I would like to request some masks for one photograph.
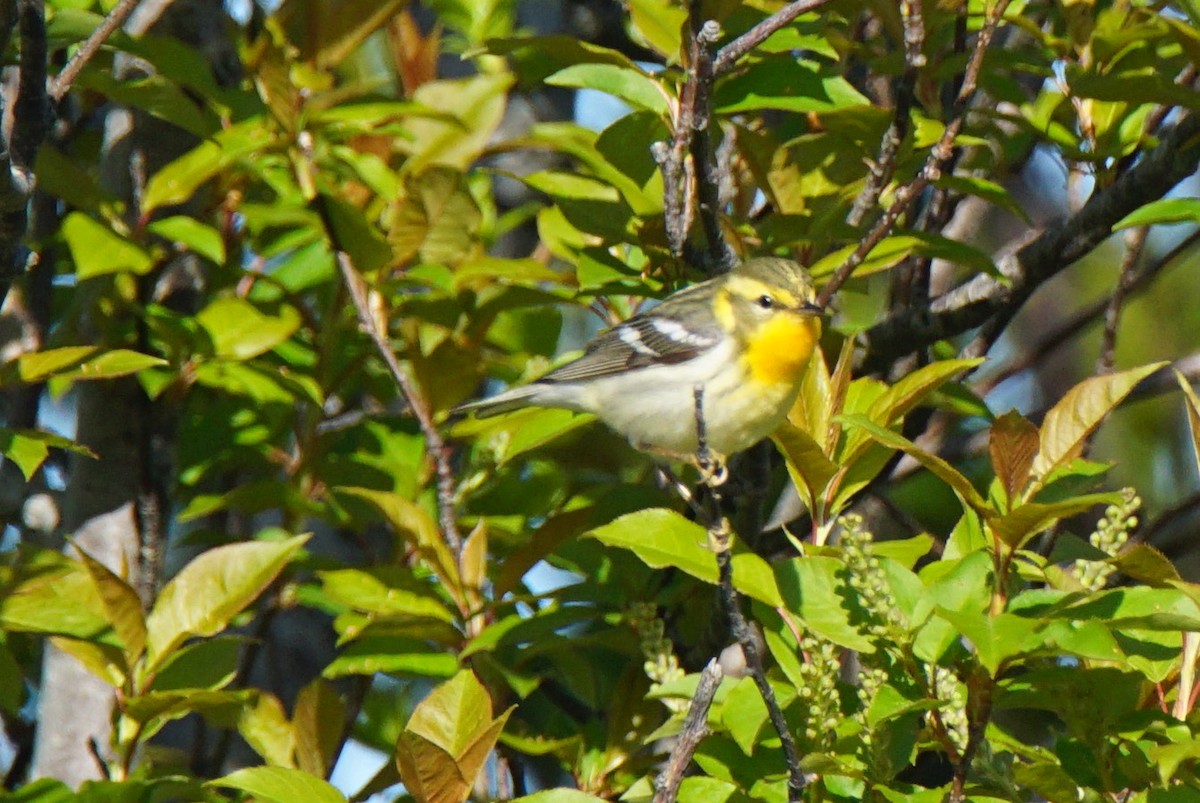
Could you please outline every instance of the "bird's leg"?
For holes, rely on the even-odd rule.
[[[718,487],[726,482],[729,475],[724,457],[712,451],[709,447],[707,441],[706,423],[703,411],[703,386],[698,384],[693,387],[695,417],[697,440],[697,448],[694,458],[694,462],[700,474],[701,482],[710,489]]]

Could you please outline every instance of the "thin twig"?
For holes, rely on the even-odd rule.
[[[337,261],[358,317],[360,326],[372,341],[417,420],[425,441],[427,451],[434,462],[437,478],[437,496],[440,522],[446,543],[456,555],[461,551],[462,539],[458,529],[455,511],[455,483],[450,461],[450,451],[437,428],[426,401],[393,352],[372,316],[364,282],[354,267],[350,257],[345,251],[337,250]]]
[[[78,48],[65,66],[50,82],[49,95],[56,102],[61,101],[70,90],[78,75],[116,30],[120,28],[142,0],[120,0],[100,24]]]
[[[654,803],[674,803],[683,777],[700,742],[708,732],[707,715],[723,676],[719,662],[714,657],[707,665],[702,672],[681,731],[663,770],[657,777],[654,784],[655,788]]]
[[[723,496],[720,489],[725,478],[723,470],[713,471],[713,460],[707,444],[705,417],[703,411],[703,386],[697,385],[694,389],[694,406],[698,446],[696,455],[711,504],[711,512],[706,523],[710,545],[716,554],[720,588],[732,635],[742,649],[748,669],[762,697],[772,724],[780,738],[788,773],[788,798],[790,803],[799,803],[806,783],[796,742],[773,690],[767,678],[756,635],[742,613],[740,596],[733,584],[731,555],[732,529],[723,509]]]
[[[959,761],[955,764],[950,799],[951,803],[962,803],[965,799],[965,784],[974,758],[984,740],[988,722],[992,714],[994,681],[985,670],[979,669],[967,682],[968,699],[967,703],[968,739]]]
[[[738,61],[774,33],[792,22],[799,16],[827,4],[831,0],[798,0],[789,4],[757,24],[740,36],[720,49],[714,61],[714,76],[719,77],[731,70]]]
[[[921,0],[903,0],[900,4],[903,26],[905,50],[905,70],[896,88],[895,106],[890,124],[884,135],[877,158],[869,163],[869,169],[866,181],[845,220],[851,227],[860,225],[890,179],[895,168],[895,159],[908,132],[915,85],[919,70],[927,62],[923,53],[924,29]]]
[[[1051,353],[1079,334],[1103,315],[1108,307],[1109,300],[1100,300],[1081,309],[1064,321],[1025,352],[1023,356],[1005,366],[1001,371],[975,390],[985,393],[1006,380],[1028,370],[1039,363]],[[1169,251],[1141,269],[1132,280],[1126,296],[1126,301],[1139,295],[1149,288],[1153,279],[1177,260],[1186,255],[1200,243],[1200,231],[1195,231]]]
[[[1047,228],[998,265],[1002,279],[982,274],[931,302],[930,309],[893,315],[868,331],[871,352],[864,370],[878,370],[899,356],[973,329],[1005,310],[1017,310],[1041,284],[1088,253],[1110,236],[1114,224],[1133,211],[1164,196],[1168,190],[1195,172],[1200,160],[1200,114],[1186,113],[1178,121],[1155,150],[1147,154],[1107,188],[1093,195],[1081,209],[1065,221]]]
[[[1141,226],[1130,229],[1125,233],[1124,242],[1125,248],[1117,281],[1105,309],[1104,316],[1104,327],[1096,369],[1096,374],[1108,374],[1114,370],[1116,355],[1116,342],[1120,319],[1124,303],[1138,275],[1137,268],[1145,245],[1149,227]]]
[[[725,237],[721,223],[721,203],[720,196],[721,172],[716,162],[711,133],[714,123],[711,117],[710,99],[714,83],[713,66],[713,46],[721,34],[719,24],[707,20],[693,36],[691,80],[698,85],[693,96],[694,106],[691,116],[693,128],[689,148],[694,171],[700,221],[704,230],[710,260],[722,271],[731,269],[736,261],[736,256]]]
[[[984,56],[1009,0],[999,0],[988,12],[977,39],[975,47],[964,74],[963,82],[953,107],[953,114],[942,135],[932,149],[920,172],[909,182],[898,189],[893,202],[882,217],[861,241],[858,246],[835,271],[829,282],[824,285],[817,299],[817,305],[827,306],[832,296],[853,273],[877,244],[890,234],[900,217],[923,190],[941,177],[942,171],[954,154],[954,143],[964,124],[969,106],[975,94]]]

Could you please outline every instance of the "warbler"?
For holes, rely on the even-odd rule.
[[[526,385],[457,407],[455,412],[489,416],[532,405],[592,413],[640,449],[680,459],[695,455],[699,446],[695,410],[696,388],[700,389],[706,448],[718,462],[757,443],[775,430],[795,402],[805,368],[821,334],[821,320],[812,280],[800,265],[788,259],[765,257],[748,260],[727,273],[672,294],[656,306],[596,335],[586,346],[583,355]]]

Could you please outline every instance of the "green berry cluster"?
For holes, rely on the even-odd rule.
[[[682,679],[685,675],[674,652],[673,642],[665,635],[665,628],[662,619],[658,617],[656,608],[652,603],[644,602],[632,603],[626,614],[626,620],[638,635],[641,649],[645,659],[644,670],[648,678],[652,681],[651,692],[668,683]],[[689,704],[687,700],[671,698],[663,698],[664,705],[674,713],[681,713],[687,710]]]
[[[1111,556],[1115,556],[1127,542],[1130,534],[1137,526],[1138,520],[1135,514],[1140,509],[1141,500],[1132,488],[1126,488],[1121,491],[1123,499],[1122,503],[1109,506],[1094,532],[1089,536],[1089,542],[1098,549]],[[1106,562],[1085,560],[1075,561],[1075,574],[1084,588],[1093,591],[1103,588],[1116,570],[1114,566]]]
[[[815,748],[822,749],[832,747],[836,727],[842,718],[837,687],[840,665],[837,647],[831,642],[806,634],[800,638],[799,646],[807,659],[801,666],[801,679],[797,691],[806,711],[805,737]]]
[[[938,715],[947,736],[960,753],[965,749],[969,736],[966,708],[967,704],[967,691],[965,686],[950,669],[942,666],[928,665],[927,670],[931,696],[939,702]]]
[[[841,530],[840,541],[843,551],[847,582],[856,595],[869,619],[865,626],[866,633],[873,637],[900,643],[906,640],[907,622],[903,613],[893,604],[891,590],[879,558],[874,554],[873,537],[865,528],[862,517],[856,514],[847,514],[838,519]]]

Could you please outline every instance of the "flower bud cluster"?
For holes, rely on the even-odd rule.
[[[1095,531],[1089,536],[1089,542],[1098,549],[1111,556],[1115,556],[1127,542],[1130,534],[1137,526],[1138,520],[1135,514],[1140,509],[1141,500],[1132,488],[1126,488],[1121,491],[1123,502],[1107,508]],[[1088,590],[1094,591],[1104,588],[1116,568],[1110,564],[1102,561],[1081,560],[1075,561],[1075,573],[1081,584]]]
[[[965,686],[950,669],[940,666],[930,665],[927,670],[932,695],[938,700],[939,717],[948,737],[961,754],[967,744],[969,736],[966,710],[967,702],[967,692]]]
[[[896,642],[903,642],[907,624],[903,613],[895,606],[891,597],[891,589],[879,558],[874,554],[873,537],[864,527],[862,517],[855,514],[847,514],[838,519],[841,530],[840,542],[843,550],[847,581],[870,618],[865,628],[866,633],[875,638],[887,639]]]
[[[668,683],[682,679],[686,674],[679,664],[672,642],[665,634],[665,628],[662,619],[658,617],[656,608],[652,603],[640,602],[631,605],[625,616],[626,620],[638,635],[641,649],[645,658],[644,671],[651,682],[651,692]],[[687,700],[664,698],[662,703],[674,713],[681,713],[687,710],[689,704]]]
[[[806,712],[805,737],[813,745],[822,748],[831,747],[835,734],[835,730],[841,719],[837,682],[840,670],[840,663],[836,646],[831,642],[806,634],[800,638],[800,648],[807,658],[801,667],[801,681],[798,686],[798,692]]]
[[[858,675],[859,684],[856,693],[859,702],[859,706],[854,715],[860,726],[861,730],[859,737],[864,747],[869,747],[872,740],[872,733],[869,723],[869,711],[879,689],[888,683],[889,677],[888,672],[883,668],[864,665]]]

